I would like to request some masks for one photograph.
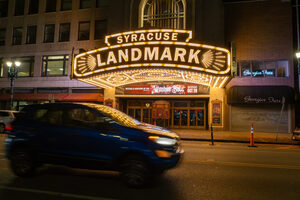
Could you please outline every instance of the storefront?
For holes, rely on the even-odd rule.
[[[253,124],[255,131],[262,132],[280,132],[284,133],[291,132],[292,125],[293,95],[293,88],[286,86],[233,86],[228,91],[228,102],[230,109],[230,127],[232,131],[249,131],[251,124]]]
[[[142,30],[120,33],[107,36],[105,38],[106,47],[101,48],[86,52],[75,56],[73,63],[73,77],[81,81],[92,84],[104,89],[104,104],[121,110],[131,116],[145,123],[149,123],[171,128],[190,128],[207,129],[211,123],[217,127],[224,128],[224,114],[225,87],[230,78],[230,65],[231,59],[229,51],[223,48],[190,42],[192,38],[192,31],[167,29],[153,29],[149,30]]]

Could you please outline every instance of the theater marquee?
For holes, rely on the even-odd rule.
[[[75,56],[73,64],[73,75],[76,79],[106,88],[119,86],[133,83],[149,81],[175,81],[200,84],[215,87],[223,87],[229,77],[230,71],[230,54],[227,49],[206,45],[188,42],[192,39],[192,32],[184,30],[157,29],[153,30],[141,30],[110,35],[105,38],[106,47],[101,48],[86,52]]]

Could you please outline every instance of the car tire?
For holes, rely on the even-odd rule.
[[[0,124],[0,133],[4,133],[5,127],[5,125],[4,124]]]
[[[20,177],[28,177],[33,176],[34,173],[36,169],[36,166],[33,157],[32,153],[29,150],[21,148],[18,148],[13,151],[11,155],[11,160],[10,165],[11,163],[11,168],[14,174]]]
[[[147,164],[144,159],[140,156],[129,156],[124,159],[123,160],[120,167],[121,167],[121,176],[122,182],[126,184],[127,186],[135,188],[139,188],[145,185],[149,182],[150,176],[150,170]]]

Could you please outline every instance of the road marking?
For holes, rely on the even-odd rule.
[[[205,161],[197,160],[186,160],[183,162],[190,163],[207,164],[215,164],[224,165],[233,166],[250,167],[268,168],[281,169],[285,169],[300,170],[300,166],[294,165],[283,165],[265,164],[251,163],[233,162],[217,161],[209,160]]]
[[[27,192],[43,194],[50,195],[58,196],[63,197],[67,197],[79,199],[96,200],[116,200],[114,199],[99,197],[87,196],[83,195],[79,195],[67,193],[54,192],[42,190],[31,189],[25,188],[10,187],[6,186],[1,186],[0,184],[0,189],[10,190],[14,191],[23,192]]]

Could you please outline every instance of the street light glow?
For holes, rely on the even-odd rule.
[[[8,67],[11,67],[12,66],[12,62],[9,61],[6,63]]]
[[[15,61],[15,64],[18,68],[21,64],[21,62],[17,61]]]
[[[300,56],[300,52],[296,52],[296,56],[299,60]]]

